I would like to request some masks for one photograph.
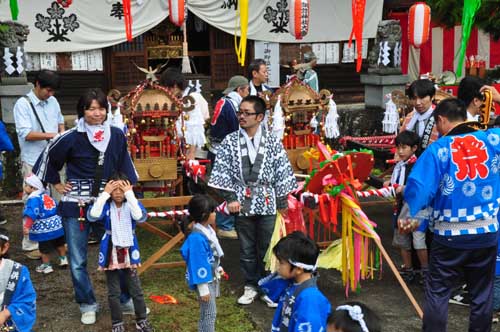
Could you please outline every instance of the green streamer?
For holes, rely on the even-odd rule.
[[[17,0],[10,0],[10,7],[12,20],[17,21],[19,12],[19,9]]]
[[[380,252],[378,247],[376,247],[375,252],[375,269],[378,270],[379,270],[380,266]]]
[[[481,0],[464,0],[463,12],[462,19],[462,36],[461,45],[459,53],[459,61],[457,71],[457,77],[461,77],[464,60],[466,49],[474,22],[476,14],[479,9],[481,5]]]

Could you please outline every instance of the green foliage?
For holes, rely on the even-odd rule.
[[[433,21],[449,28],[461,23],[463,7],[463,1],[451,0],[427,0],[426,3],[431,7],[431,16]],[[496,40],[500,39],[500,0],[491,0],[487,1],[482,1],[482,4],[476,16],[475,23],[481,29],[490,34]]]

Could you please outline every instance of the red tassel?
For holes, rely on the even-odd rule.
[[[325,226],[328,222],[328,211],[326,206],[326,202],[324,202],[328,200],[327,194],[323,194],[319,196],[319,206],[320,216],[320,220]]]
[[[330,221],[333,225],[333,232],[337,232],[337,230],[338,220],[337,215],[338,197],[331,197],[330,200]]]
[[[78,219],[79,223],[80,231],[83,231],[84,229],[85,216],[84,209],[85,205],[81,200],[78,204],[79,208],[79,217]]]
[[[125,27],[127,41],[132,41],[133,37],[132,36],[132,25],[131,4],[131,0],[123,0],[123,11]]]
[[[312,209],[308,209],[309,219],[309,232],[308,236],[312,239],[314,239],[314,217]]]

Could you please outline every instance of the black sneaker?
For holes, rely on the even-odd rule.
[[[116,323],[112,325],[112,332],[125,332],[125,327],[123,322],[118,322],[120,323]]]
[[[460,288],[454,292],[453,292],[451,297],[449,301],[450,304],[454,304],[464,306],[470,306],[471,301],[469,293],[465,288],[465,285]]]
[[[402,266],[401,266],[399,270],[399,272],[404,281],[410,283],[414,281],[416,277],[416,273],[413,268],[409,268]]]
[[[155,330],[151,324],[146,320],[148,319],[142,319],[144,320],[137,321],[136,324],[136,331],[139,332],[155,332]]]

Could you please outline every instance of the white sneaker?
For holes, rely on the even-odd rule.
[[[268,307],[271,308],[276,308],[278,305],[278,303],[273,302],[267,295],[263,295],[259,298],[264,302],[265,302]]]
[[[46,274],[52,273],[54,271],[52,267],[49,263],[44,263],[36,267],[36,272]]]
[[[244,293],[239,299],[238,297],[237,303],[242,305],[246,305],[250,304],[254,301],[258,294],[258,292],[253,287],[249,286],[245,286],[244,289]]]
[[[68,265],[68,260],[66,256],[60,256],[59,259],[59,267],[67,267]]]
[[[85,325],[90,325],[95,324],[96,320],[96,312],[94,311],[90,311],[82,313],[81,318],[81,323]]]

